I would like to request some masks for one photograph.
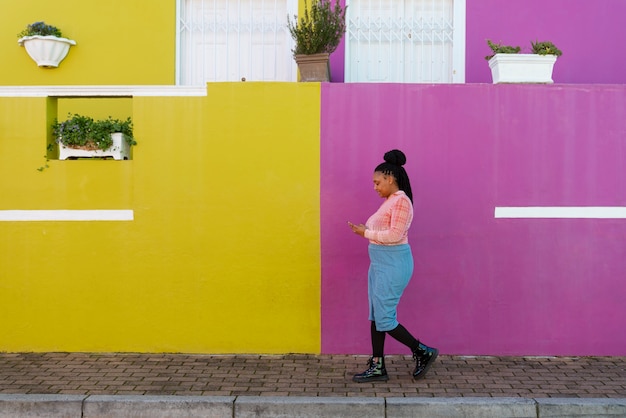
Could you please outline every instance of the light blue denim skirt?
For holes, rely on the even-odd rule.
[[[390,331],[397,327],[399,323],[397,319],[397,307],[404,290],[408,284],[413,272],[414,266],[411,249],[409,244],[389,246],[378,245],[370,243],[368,249],[370,264],[368,277],[369,321],[375,321],[377,331]]]

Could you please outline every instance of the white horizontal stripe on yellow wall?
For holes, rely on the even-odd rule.
[[[131,221],[135,218],[133,210],[0,210],[0,221]]]

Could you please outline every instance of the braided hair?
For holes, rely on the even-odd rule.
[[[395,149],[384,154],[384,158],[385,162],[380,164],[375,168],[374,172],[380,172],[386,175],[392,175],[396,181],[400,190],[404,191],[411,201],[413,203],[413,197],[409,179],[405,169],[402,167],[406,162],[406,156],[402,151]]]

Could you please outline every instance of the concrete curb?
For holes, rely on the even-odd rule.
[[[528,418],[536,418],[538,413],[536,403],[533,399],[504,397],[500,398],[387,398],[386,403],[386,418],[438,417],[466,417],[470,418],[495,417]]]
[[[590,416],[601,417],[626,417],[626,398],[617,399],[595,398],[590,399],[580,398],[546,398],[536,400],[541,417],[586,417]]]
[[[48,395],[44,394],[38,395],[6,395],[0,394],[0,418],[14,418],[29,417],[46,418],[69,417],[82,417],[82,412],[83,402],[87,396],[85,395]]]
[[[236,397],[173,396],[130,395],[126,396],[104,395],[95,395],[85,398],[82,418],[104,418],[123,417],[146,418],[174,417],[199,418],[233,418],[233,405]]]
[[[333,417],[395,418],[404,417],[479,417],[491,418],[514,417],[518,418],[571,417],[626,417],[626,398],[471,398],[467,397],[445,398],[320,397],[226,396],[160,396],[138,395],[125,396],[109,395],[12,395],[0,394],[0,418],[20,418],[24,417],[51,418],[135,417],[139,418],[184,417],[234,418],[261,417],[300,417],[304,418]]]
[[[344,417],[377,418],[385,417],[385,399],[372,397],[368,398],[330,397],[238,397],[235,403],[235,412],[233,416],[239,418],[266,417],[281,417],[288,418],[297,416],[303,418],[330,417]]]

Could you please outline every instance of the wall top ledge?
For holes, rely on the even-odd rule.
[[[184,86],[162,85],[122,85],[114,86],[108,85],[104,86],[0,86],[0,97],[128,97],[139,96],[148,97],[171,96],[207,96],[207,91],[206,86]]]

